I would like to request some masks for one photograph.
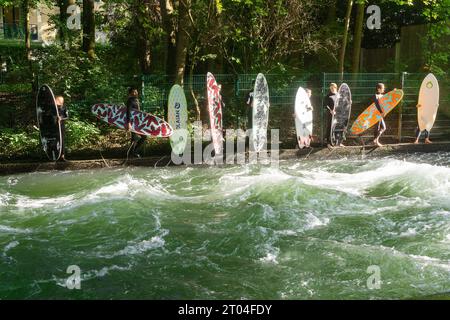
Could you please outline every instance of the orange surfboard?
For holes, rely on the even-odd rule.
[[[350,133],[355,135],[360,134],[379,122],[383,118],[373,102],[364,112],[360,114],[353,124],[350,130]],[[381,107],[386,115],[394,109],[402,99],[404,94],[402,90],[396,89],[389,92],[382,97],[379,101]]]

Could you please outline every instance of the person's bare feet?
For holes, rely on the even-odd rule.
[[[431,144],[432,142],[433,141],[429,140],[429,138],[426,138],[425,141],[426,144]]]
[[[420,141],[416,140],[415,139],[414,144],[418,144],[418,142]]]
[[[375,141],[374,139],[374,144],[379,147],[380,147],[384,146],[376,139]]]
[[[344,147],[346,146],[342,143],[338,146],[343,147]]]

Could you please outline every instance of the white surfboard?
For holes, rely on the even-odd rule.
[[[268,85],[266,79],[263,74],[259,73],[256,79],[254,88],[253,109],[253,118],[252,139],[254,148],[256,152],[260,152],[263,148],[267,141],[267,132],[269,116],[269,92]]]
[[[296,95],[295,104],[295,124],[297,136],[297,141],[300,149],[310,146],[311,139],[313,126],[312,120],[313,114],[313,109],[311,105],[310,100],[306,91],[301,87],[299,87]]]
[[[169,94],[168,103],[168,122],[173,129],[174,130],[172,136],[170,136],[170,141],[173,153],[178,155],[184,153],[186,146],[188,135],[187,126],[188,126],[187,103],[183,88],[179,85],[174,85],[171,89]]]
[[[417,112],[418,118],[418,122],[420,130],[422,131],[426,129],[429,132],[432,128],[434,124],[439,104],[439,87],[438,82],[435,76],[431,73],[426,76],[421,85],[419,93],[418,105],[420,105]]]

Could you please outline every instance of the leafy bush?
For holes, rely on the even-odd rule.
[[[35,153],[36,154],[40,152],[40,139],[38,130],[31,129],[21,129],[17,130],[9,129],[2,129],[0,133],[0,155],[9,158],[13,156],[24,155]]]
[[[100,134],[100,130],[93,124],[82,121],[76,119],[72,119],[66,122],[66,136],[65,140],[66,144],[66,148],[71,149],[76,149],[90,146],[95,145],[98,139],[98,135]]]

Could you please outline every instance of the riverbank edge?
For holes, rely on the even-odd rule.
[[[438,142],[431,144],[415,144],[407,143],[386,145],[382,147],[377,147],[372,145],[340,147],[330,148],[326,147],[302,149],[281,149],[278,156],[279,160],[304,159],[318,160],[329,159],[364,157],[376,157],[393,155],[398,154],[423,153],[450,152],[450,141],[446,142]],[[0,163],[0,175],[6,175],[18,173],[25,173],[39,171],[67,170],[71,171],[76,170],[99,169],[126,166],[161,167],[170,166],[176,166],[171,160],[170,154],[165,156],[156,156],[137,159],[110,159],[76,160],[64,162],[16,162]],[[193,166],[210,165],[206,162],[198,163],[191,162],[188,166]],[[245,154],[246,163],[252,155],[247,152]],[[233,165],[232,163],[218,165],[220,166],[227,165]],[[235,154],[234,166],[237,164]],[[187,166],[185,163],[181,166]]]

